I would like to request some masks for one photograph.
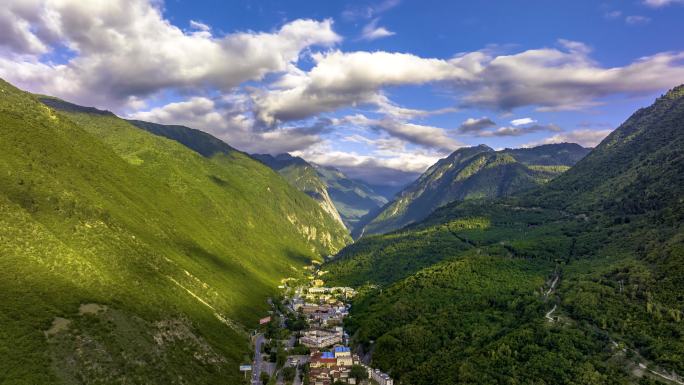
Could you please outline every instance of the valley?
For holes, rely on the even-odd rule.
[[[0,385],[684,385],[684,22],[684,0],[575,1],[249,0],[3,0],[0,9]]]

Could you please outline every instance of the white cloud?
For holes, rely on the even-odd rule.
[[[345,117],[336,123],[352,125],[358,127],[365,127],[384,132],[392,136],[414,144],[420,145],[424,147],[445,151],[452,151],[464,145],[447,135],[447,131],[442,128],[401,121],[388,117],[381,119],[370,119],[363,115],[358,114]]]
[[[212,87],[226,91],[248,80],[260,80],[268,73],[284,71],[296,61],[303,50],[313,45],[331,46],[341,39],[332,29],[332,21],[295,20],[284,25],[273,33],[241,32],[215,37],[207,25],[196,22],[191,23],[193,31],[185,32],[164,19],[160,9],[147,0],[115,0],[103,2],[71,0],[34,0],[29,7],[23,0],[8,0],[0,13],[0,45],[10,52],[0,62],[0,76],[26,89],[57,95],[78,102],[85,102],[105,107],[119,107],[129,96],[144,97],[164,89],[189,89],[203,87]],[[74,53],[74,57],[65,64],[42,62],[39,55],[64,45]]]
[[[630,15],[625,18],[625,22],[630,25],[640,25],[647,24],[652,20],[648,17],[639,15]]]
[[[386,100],[379,93],[380,88],[394,85],[421,84],[443,80],[465,78],[471,76],[466,70],[441,59],[426,59],[410,54],[381,52],[361,52],[344,53],[340,51],[313,54],[316,65],[308,72],[294,70],[284,76],[270,90],[259,90],[253,94],[258,119],[269,126],[280,122],[305,118],[319,113],[332,111],[342,107],[369,104],[379,104]]]
[[[362,40],[366,40],[370,41],[378,39],[395,35],[395,32],[390,31],[384,27],[380,26],[379,28],[377,25],[380,18],[375,18],[370,22],[366,25],[364,27],[362,31],[361,38]]]
[[[545,139],[524,145],[524,147],[534,147],[542,144],[563,143],[576,143],[586,147],[594,147],[613,131],[610,129],[599,130],[583,129],[579,129],[572,131],[559,133]]]
[[[525,106],[534,106],[540,111],[585,109],[600,104],[601,98],[617,94],[644,94],[672,87],[680,79],[684,79],[684,52],[667,52],[641,58],[622,67],[601,67],[589,55],[591,49],[582,43],[560,40],[563,49],[547,48],[529,50],[509,55],[495,55],[489,51],[479,51],[462,54],[449,60],[419,57],[413,54],[381,52],[346,52],[334,51],[313,54],[315,65],[310,71],[292,70],[271,88],[253,93],[258,120],[268,125],[304,118],[344,107],[372,104],[378,105],[384,100],[381,91],[384,87],[438,83],[452,89],[461,96],[461,107],[475,107],[506,111]]]
[[[474,133],[476,134],[487,128],[495,127],[496,123],[489,118],[485,117],[479,118],[469,118],[462,123],[459,128],[458,131],[462,133],[467,133],[469,134]]]
[[[409,150],[402,146],[397,148],[396,143],[390,148],[379,148],[367,155],[354,152],[337,151],[330,142],[322,142],[303,151],[294,152],[293,155],[299,156],[314,163],[336,167],[352,178],[358,178],[373,184],[381,184],[402,185],[410,182],[441,158],[449,153],[421,149],[415,150]],[[376,144],[382,140],[374,140],[362,137],[353,138],[371,144]]]
[[[518,126],[530,124],[538,122],[537,121],[531,118],[527,117],[525,118],[523,118],[515,119],[509,122],[514,126]]]
[[[622,12],[618,10],[613,10],[615,11],[611,11],[607,12],[604,14],[605,18],[613,20],[616,19],[620,18],[622,16]]]
[[[359,5],[352,6],[348,6],[342,14],[343,18],[350,21],[361,19],[370,19],[391,9],[399,5],[401,0],[384,0],[377,3],[358,6]]]
[[[204,23],[198,21],[192,20],[190,20],[190,24],[191,28],[202,31],[209,32],[211,29],[212,28],[208,25]]]
[[[643,0],[643,3],[648,6],[650,6],[656,8],[662,7],[674,4],[684,4],[684,0]]]
[[[546,125],[532,124],[534,125],[520,126],[508,126],[500,127],[495,130],[487,131],[482,131],[478,133],[478,136],[485,137],[493,137],[516,136],[521,136],[535,132],[550,131],[556,132],[561,131],[560,127],[554,124],[544,124]]]

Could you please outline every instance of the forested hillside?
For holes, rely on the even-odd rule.
[[[247,334],[267,307],[265,300],[283,276],[293,274],[305,263],[343,247],[349,239],[344,228],[329,218],[311,198],[296,190],[267,167],[236,151],[205,157],[175,141],[146,132],[107,112],[65,104],[60,112],[41,103],[37,98],[0,80],[0,364],[0,383],[44,384],[61,383],[239,383],[238,363],[249,361],[250,344]]]
[[[588,153],[589,149],[584,148],[576,144],[564,143],[544,145],[532,148],[496,150],[484,145],[458,149],[448,157],[439,161],[428,169],[421,177],[398,194],[394,201],[387,205],[364,225],[363,234],[368,235],[388,232],[422,220],[437,208],[451,202],[475,199],[504,197],[545,183],[565,171]]]
[[[362,218],[371,212],[379,209],[388,202],[388,198],[375,192],[373,188],[361,181],[348,178],[345,174],[335,168],[312,164],[299,157],[295,157],[285,153],[274,156],[267,154],[256,154],[252,156],[277,171],[295,187],[313,197],[333,216],[343,222],[350,232],[356,232]]]
[[[506,199],[453,203],[436,211],[424,221],[396,233],[366,238],[342,251],[336,260],[326,266],[331,283],[363,286],[366,293],[354,302],[348,326],[358,347],[372,352],[373,362],[406,384],[498,383],[581,384],[646,384],[664,380],[673,372],[684,374],[684,307],[684,199],[684,87],[680,86],[658,99],[653,106],[639,110],[576,166],[546,185]]]

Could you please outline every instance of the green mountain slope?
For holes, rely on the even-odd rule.
[[[380,208],[388,202],[387,198],[375,192],[373,188],[361,181],[348,178],[344,173],[332,167],[327,167],[308,163],[304,159],[286,154],[281,154],[274,156],[266,154],[255,154],[254,157],[280,173],[293,185],[315,198],[328,210],[337,212],[340,219],[350,231],[354,231],[362,218],[372,211]]]
[[[280,154],[276,157],[266,154],[256,154],[252,156],[272,168],[285,178],[292,186],[305,193],[317,201],[324,210],[335,220],[344,226],[344,223],[338,211],[328,193],[327,186],[319,177],[318,173],[314,168],[301,158],[293,157],[288,154]]]
[[[348,324],[357,348],[371,353],[374,364],[387,371],[403,383],[419,384],[492,383],[588,384],[655,384],[673,372],[684,374],[684,198],[684,87],[678,87],[657,100],[653,106],[638,111],[573,168],[547,184],[505,199],[458,201],[440,208],[422,222],[390,234],[365,238],[343,250],[334,261],[325,266],[330,284],[350,284],[364,287],[364,293],[354,302]]]
[[[270,169],[238,152],[206,158],[176,142],[150,134],[110,114],[78,107],[59,112],[39,102],[37,98],[0,81],[0,350],[0,383],[44,384],[51,383],[239,383],[242,377],[235,365],[249,361],[250,344],[246,334],[266,308],[265,298],[271,294],[279,279],[310,260],[335,251],[347,242],[346,232],[332,220],[308,197],[290,186]]]
[[[503,197],[545,183],[565,170],[587,154],[589,150],[575,144],[564,143],[547,145],[526,149],[510,149],[496,151],[484,145],[457,150],[448,157],[439,161],[428,169],[420,178],[398,194],[395,200],[389,204],[365,225],[363,235],[385,233],[424,219],[437,208],[451,202],[471,199]]]

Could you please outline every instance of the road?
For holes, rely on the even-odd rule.
[[[256,335],[255,342],[255,353],[253,365],[252,369],[252,384],[256,385],[260,384],[260,377],[262,366],[262,356],[261,352],[262,350],[262,346],[264,342],[264,337],[261,333]]]
[[[554,311],[556,310],[557,306],[558,305],[554,305],[552,309],[548,312],[546,313],[545,317],[549,322],[553,322],[554,320],[551,316]]]

